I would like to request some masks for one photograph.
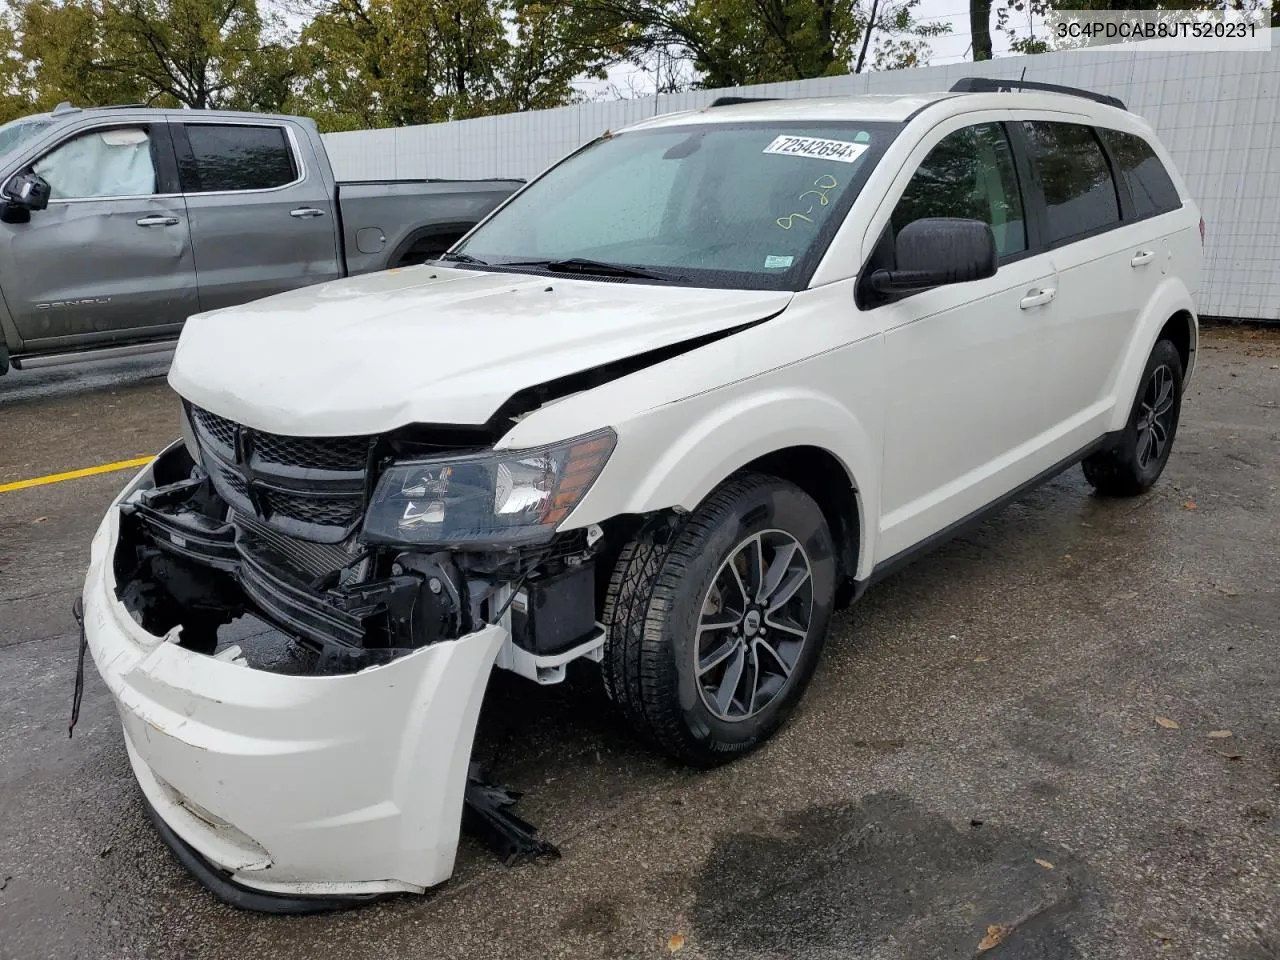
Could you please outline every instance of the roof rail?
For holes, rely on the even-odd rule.
[[[738,104],[749,103],[772,101],[783,98],[765,97],[751,97],[723,96],[715,99],[709,106],[713,108]]]
[[[1012,80],[978,77],[967,77],[959,80],[950,88],[951,92],[1009,92],[1020,89],[1056,93],[1079,97],[1127,110],[1126,105],[1119,98],[1087,90],[1066,86],[1022,80]]]
[[[149,105],[145,103],[129,103],[127,104],[118,104],[104,105],[98,109],[144,109],[149,108]]]

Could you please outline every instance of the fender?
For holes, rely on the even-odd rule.
[[[618,446],[600,478],[565,522],[563,529],[579,528],[625,514],[641,514],[671,508],[692,510],[728,476],[760,457],[789,447],[812,446],[832,454],[843,466],[854,494],[860,534],[858,577],[868,576],[873,563],[875,518],[878,504],[878,475],[873,467],[879,446],[868,429],[834,399],[807,388],[781,385],[763,389],[729,395],[706,394],[651,410],[617,426]],[[664,451],[654,459],[651,451]]]
[[[1185,284],[1177,277],[1167,276],[1162,281],[1136,323],[1114,382],[1112,394],[1115,400],[1107,427],[1108,432],[1122,430],[1128,419],[1144,368],[1162,328],[1175,314],[1185,311],[1191,318],[1189,361],[1184,376],[1184,385],[1190,381],[1198,345],[1198,315],[1192,298]]]

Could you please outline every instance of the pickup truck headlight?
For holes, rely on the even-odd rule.
[[[392,463],[379,478],[364,524],[363,537],[368,542],[423,545],[509,546],[549,539],[599,475],[616,443],[615,433],[609,429],[546,447],[423,461]]]

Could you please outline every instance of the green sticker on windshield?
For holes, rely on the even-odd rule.
[[[794,260],[794,256],[769,255],[765,257],[764,266],[767,269],[785,269],[790,267]]]

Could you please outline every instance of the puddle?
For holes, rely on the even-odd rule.
[[[1083,910],[1085,884],[1081,869],[1068,855],[992,822],[959,827],[900,793],[878,793],[849,804],[812,807],[783,819],[771,833],[731,833],[720,837],[696,880],[692,927],[707,956],[918,958],[987,956],[979,946],[991,924],[1014,928],[991,956],[1029,960],[1073,960],[1082,956],[1063,923]],[[1051,870],[1037,863],[1038,858],[1054,865]]]

